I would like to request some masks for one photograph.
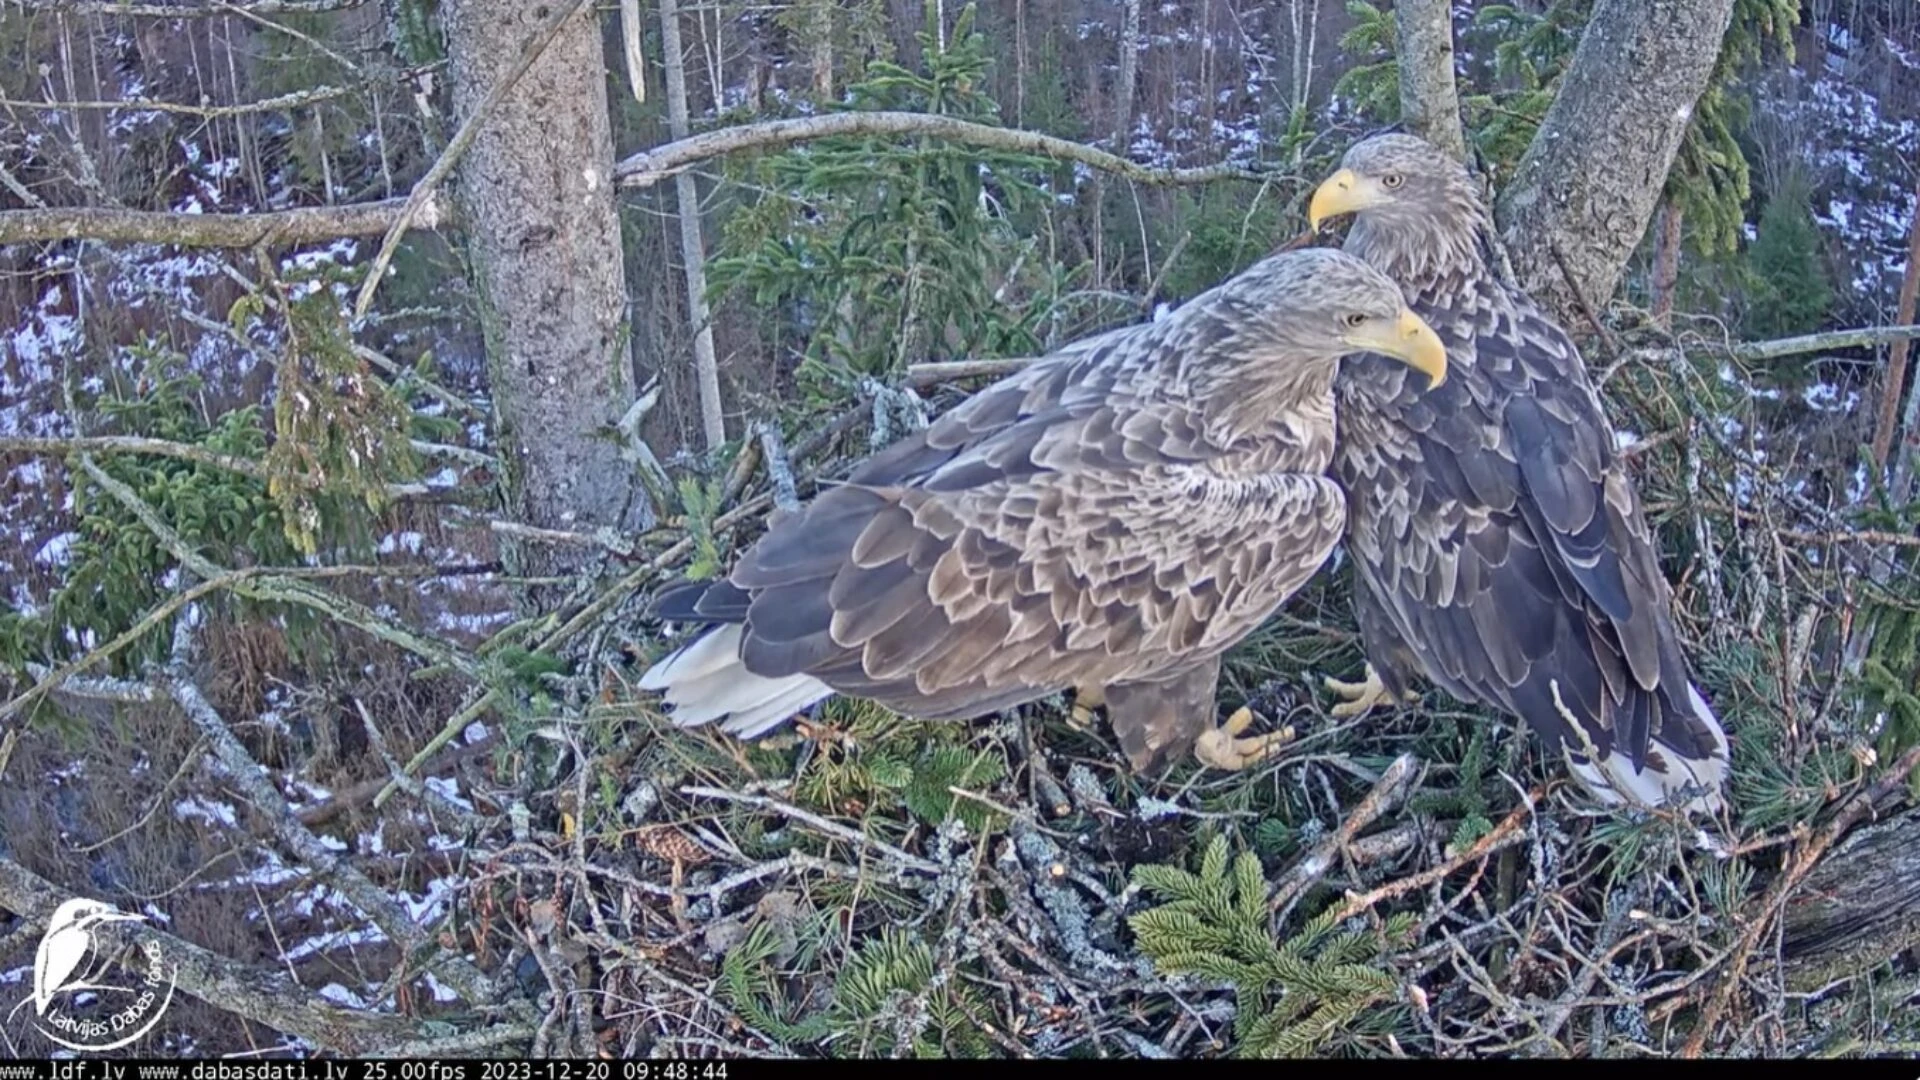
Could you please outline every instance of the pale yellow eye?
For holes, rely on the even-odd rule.
[[[1352,313],[1343,317],[1342,321],[1345,326],[1350,329],[1356,329],[1366,323],[1368,318],[1366,315],[1358,313]]]
[[[1390,189],[1398,188],[1404,181],[1404,177],[1399,174],[1386,174],[1381,181],[1383,187]]]

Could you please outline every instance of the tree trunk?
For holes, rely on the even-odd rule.
[[[1662,206],[1658,233],[1655,239],[1651,315],[1655,323],[1663,327],[1669,325],[1674,305],[1683,236],[1684,208],[1676,201],[1668,198]]]
[[[625,288],[599,22],[590,5],[573,17],[482,127],[459,167],[454,193],[467,228],[468,252],[480,305],[505,485],[511,512],[530,525],[570,529],[651,527],[652,511],[618,447],[600,433],[618,420],[635,395],[623,328]],[[444,11],[454,114],[463,121],[517,58],[521,43],[550,17],[545,7],[514,0],[449,0]],[[530,572],[563,570],[569,555],[551,547],[508,553],[509,559]]]
[[[724,421],[706,285],[704,245],[697,183],[690,171],[680,171],[675,178],[682,251],[694,337],[695,372],[705,448],[712,450],[725,443]],[[684,139],[691,133],[678,14],[676,0],[659,0],[670,135],[674,139]]]
[[[1396,0],[1394,7],[1402,121],[1407,129],[1462,161],[1466,160],[1466,145],[1456,85],[1451,0]]]
[[[1896,817],[1859,829],[1833,850],[1789,901],[1784,914],[1783,954],[1790,990],[1807,993],[1836,979],[1871,971],[1889,958],[1920,943],[1920,809],[1910,809]]]
[[[1622,269],[1645,232],[1698,99],[1708,81],[1729,22],[1733,0],[1598,0],[1557,96],[1498,205],[1497,215],[1518,281],[1564,320],[1578,312],[1577,295],[1598,306],[1614,294]]]
[[[1027,53],[1025,0],[1015,0],[1014,17],[1014,122],[1016,127],[1026,127],[1024,114],[1025,100]]]
[[[824,104],[832,102],[834,93],[834,55],[833,30],[834,2],[816,4],[812,7],[808,32],[811,37],[809,61],[811,66],[812,91],[816,101]]]
[[[1872,443],[1873,459],[1882,470],[1886,467],[1896,430],[1896,421],[1910,355],[1910,340],[1902,338],[1891,345]],[[1920,294],[1920,224],[1912,220],[1920,215],[1920,187],[1916,187],[1915,213],[1910,219],[1910,237],[1907,263],[1898,298],[1896,324],[1912,325],[1916,313],[1916,301]],[[1899,470],[1905,476],[1911,476],[1910,452],[1903,448],[1902,463],[1907,467]]]
[[[1140,0],[1124,0],[1123,18],[1118,51],[1118,75],[1115,94],[1115,141],[1114,152],[1124,157],[1128,156],[1133,118],[1133,106],[1136,93],[1141,16]]]

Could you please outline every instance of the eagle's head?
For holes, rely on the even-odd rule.
[[[1400,132],[1372,136],[1350,147],[1338,169],[1317,188],[1308,206],[1310,226],[1316,230],[1330,219],[1350,213],[1356,217],[1345,248],[1411,287],[1433,273],[1470,268],[1482,257],[1482,232],[1490,221],[1476,183],[1463,164],[1423,139]]]
[[[1341,356],[1357,352],[1376,352],[1399,359],[1427,375],[1432,386],[1443,381],[1447,370],[1444,345],[1429,325],[1407,308],[1398,286],[1384,274],[1350,254],[1330,248],[1307,248],[1270,256],[1191,304],[1195,317],[1220,319],[1243,341],[1275,346],[1294,365],[1331,369]]]
[[[1375,225],[1411,224],[1440,215],[1479,214],[1481,205],[1475,185],[1463,164],[1424,140],[1401,132],[1373,136],[1351,147],[1342,160],[1342,167],[1319,186],[1309,204],[1310,226],[1316,230],[1329,219],[1347,213],[1359,214]]]

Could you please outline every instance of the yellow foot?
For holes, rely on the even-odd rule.
[[[1272,756],[1295,736],[1294,728],[1288,726],[1276,732],[1259,736],[1239,737],[1253,722],[1254,714],[1243,706],[1230,716],[1222,726],[1208,730],[1201,734],[1194,747],[1195,757],[1208,766],[1227,771],[1243,770]]]
[[[1361,716],[1378,706],[1391,706],[1395,704],[1392,694],[1381,679],[1375,668],[1369,663],[1366,667],[1366,677],[1363,682],[1351,683],[1329,678],[1322,680],[1326,689],[1347,700],[1332,707],[1329,713],[1336,718],[1343,719]],[[1419,694],[1407,692],[1402,696],[1405,702],[1419,701]]]
[[[1074,700],[1068,719],[1069,726],[1077,731],[1086,732],[1092,728],[1096,711],[1104,705],[1104,688],[1097,686],[1075,687]]]

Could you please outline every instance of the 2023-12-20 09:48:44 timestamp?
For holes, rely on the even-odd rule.
[[[359,1080],[729,1080],[729,1062],[710,1060],[529,1061],[525,1060],[465,1062],[394,1061],[386,1062],[374,1060],[360,1062]]]
[[[480,1062],[477,1077],[469,1073],[470,1080],[728,1080],[728,1062],[712,1060],[670,1060],[573,1061],[514,1061]],[[373,1077],[368,1080],[439,1080],[439,1078]]]

